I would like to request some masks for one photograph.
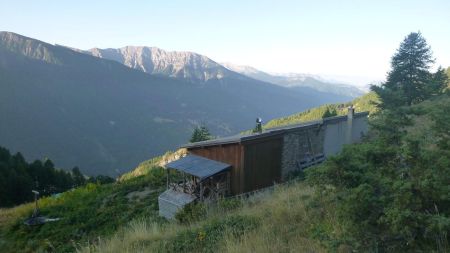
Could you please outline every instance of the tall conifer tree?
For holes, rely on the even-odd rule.
[[[393,108],[405,105],[411,105],[422,101],[431,95],[428,86],[433,77],[430,71],[431,64],[434,63],[431,50],[426,41],[423,37],[420,32],[415,33],[410,33],[404,40],[397,51],[391,59],[391,70],[388,74],[387,81],[381,87],[373,86],[372,88],[380,97],[382,101],[381,107],[386,108]]]

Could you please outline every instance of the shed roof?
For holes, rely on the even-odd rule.
[[[348,119],[346,114],[341,116],[336,116],[318,120],[305,122],[267,129],[262,132],[264,133],[259,133],[241,134],[210,140],[192,143],[187,144],[180,146],[183,148],[193,148],[211,146],[231,144],[235,143],[239,143],[256,139],[260,139],[284,133],[290,131],[294,131],[300,128],[304,128],[311,127],[323,124],[325,122],[333,123]],[[367,116],[370,113],[366,112],[361,112],[359,113],[355,113],[353,117],[356,118]]]
[[[200,156],[194,155],[189,154],[189,155],[167,164],[166,165],[167,168],[178,170],[189,174],[197,177],[201,180],[219,173],[232,167],[231,165],[213,160],[208,159]]]

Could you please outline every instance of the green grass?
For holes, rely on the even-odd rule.
[[[162,168],[156,169],[144,176],[138,177],[128,181],[102,185],[92,184],[63,193],[58,198],[48,197],[39,200],[41,215],[53,218],[58,217],[61,221],[50,222],[40,226],[29,227],[23,224],[24,219],[30,217],[34,205],[31,203],[8,209],[0,209],[0,247],[3,252],[36,252],[43,251],[66,252],[73,252],[78,244],[95,240],[99,237],[110,235],[132,220],[144,217],[156,222],[165,222],[158,215],[158,209],[157,196],[164,190],[165,182],[165,175]]]
[[[334,221],[333,214],[324,213],[322,208],[315,207],[311,197],[314,190],[301,182],[283,186],[277,186],[273,192],[265,192],[257,194],[247,199],[240,200],[240,205],[233,204],[231,210],[229,205],[208,205],[206,216],[186,225],[182,225],[176,222],[168,223],[158,223],[144,220],[130,223],[127,227],[111,237],[101,238],[93,244],[83,246],[78,249],[80,253],[95,252],[326,252],[325,248],[321,245],[318,239],[314,239],[314,231],[311,225],[313,221],[326,220],[331,227]]]
[[[165,164],[169,162],[177,159],[181,156],[187,153],[187,149],[180,149],[175,152],[169,151],[168,151],[163,155],[152,158],[141,163],[134,169],[124,174],[119,177],[119,181],[124,181],[132,179],[136,177],[145,175],[149,173],[153,170],[159,168]]]

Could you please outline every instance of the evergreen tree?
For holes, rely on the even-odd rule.
[[[327,107],[326,111],[323,113],[322,118],[326,118],[330,117],[337,116],[337,112],[333,107],[330,111],[330,109],[331,108]]]
[[[426,86],[429,85],[432,75],[429,70],[434,61],[431,50],[422,36],[420,32],[416,33],[410,33],[404,40],[397,51],[392,58],[391,63],[391,70],[388,74],[387,81],[381,87],[373,86],[372,89],[379,95],[382,102],[381,107],[390,109],[405,105],[411,105],[422,101],[430,96],[430,88]]]
[[[449,80],[449,78],[446,73],[446,70],[440,67],[439,67],[437,71],[433,74],[431,75],[431,79],[427,88],[426,92],[429,97],[436,96],[442,94],[445,89],[447,88]]]
[[[81,173],[79,168],[78,167],[74,167],[72,170],[72,175],[74,182],[75,186],[80,186],[85,184],[86,182],[86,180],[83,174]]]
[[[31,190],[36,190],[40,192],[41,196],[47,196],[56,193],[63,192],[74,187],[83,185],[87,182],[80,170],[76,166],[72,171],[72,173],[55,168],[53,162],[47,158],[43,161],[37,160],[29,164],[20,153],[13,155],[5,148],[0,147],[0,207],[7,207],[23,203],[28,201],[32,201],[33,197]],[[108,183],[115,181],[111,177],[98,175],[93,182]]]
[[[112,183],[116,182],[114,181],[116,180],[108,176],[103,175],[99,175],[95,177],[94,176],[89,178],[87,181],[87,182],[92,183],[105,184]]]
[[[340,224],[339,238],[335,238],[332,232],[323,237],[331,236],[333,242],[340,240],[350,243],[357,251],[366,252],[448,252],[448,233],[450,226],[449,176],[450,172],[450,108],[449,97],[442,92],[446,87],[447,79],[444,70],[440,69],[435,73],[429,72],[429,64],[433,63],[430,50],[419,32],[408,35],[392,59],[392,68],[385,83],[380,87],[373,87],[381,99],[380,109],[370,121],[371,129],[365,142],[344,147],[341,153],[328,159],[320,166],[307,170],[307,180],[319,189],[320,196],[317,200],[325,200],[334,207]],[[421,105],[409,106],[431,98],[435,100]]]
[[[203,125],[199,126],[197,126],[194,130],[190,140],[191,143],[196,142],[208,140],[212,139],[212,137],[207,127]]]

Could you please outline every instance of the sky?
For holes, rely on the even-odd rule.
[[[0,31],[10,31],[50,43],[85,49],[96,47],[103,48],[116,48],[128,45],[143,46],[156,46],[166,50],[191,51],[203,54],[216,61],[250,66],[273,73],[303,73],[318,74],[330,79],[361,85],[376,81],[382,81],[390,67],[390,59],[405,36],[411,32],[420,31],[432,48],[437,65],[450,66],[450,0],[430,0],[426,1],[406,0],[351,1],[345,0],[327,1],[323,0],[311,1],[296,1],[236,0],[219,1],[211,0],[169,1],[130,1],[99,0],[95,1],[41,0],[37,1],[9,0],[0,0]]]

